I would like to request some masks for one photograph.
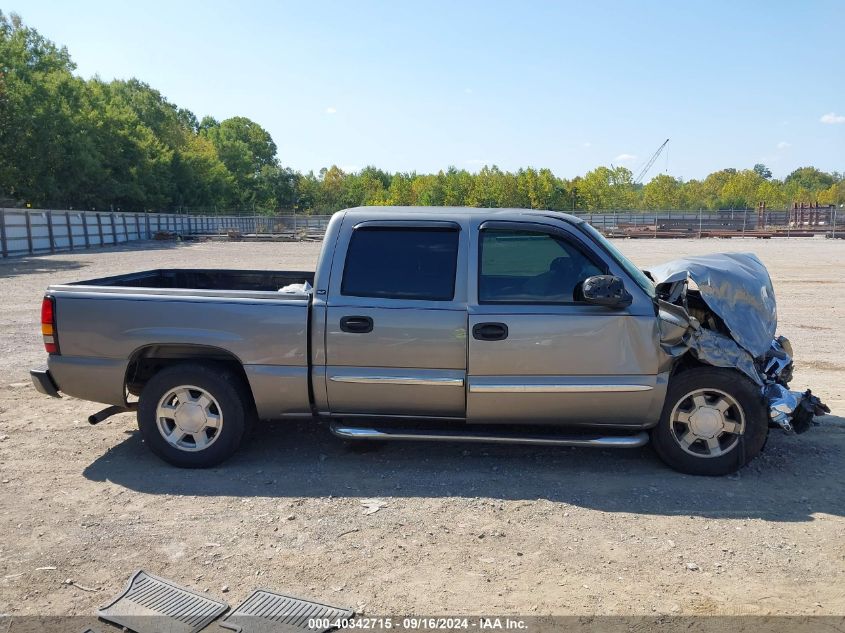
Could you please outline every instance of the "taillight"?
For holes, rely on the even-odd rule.
[[[45,296],[42,301],[41,316],[41,328],[45,350],[50,354],[59,354],[58,338],[57,334],[55,318],[55,299],[51,296]]]

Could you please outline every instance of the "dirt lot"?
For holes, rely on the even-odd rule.
[[[744,249],[756,252],[771,269],[779,303],[780,331],[792,340],[797,360],[794,387],[811,386],[834,410],[821,426],[798,438],[773,432],[764,454],[738,476],[718,479],[688,477],[666,469],[649,448],[628,452],[449,445],[392,445],[372,453],[354,454],[319,427],[270,422],[230,463],[208,471],[181,471],[156,460],[140,442],[133,415],[124,414],[91,428],[85,418],[99,406],[69,398],[54,400],[34,393],[26,370],[45,361],[37,325],[40,297],[47,284],[157,267],[313,268],[320,244],[148,244],[114,250],[11,260],[0,264],[0,535],[0,614],[87,614],[121,588],[132,571],[140,568],[209,591],[236,605],[253,587],[268,587],[380,614],[655,614],[845,614],[845,421],[845,291],[845,243],[813,239],[790,240],[621,241],[618,245],[642,266],[685,254]],[[375,497],[385,502],[381,510],[365,516],[362,501]]]

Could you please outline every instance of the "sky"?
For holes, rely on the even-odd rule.
[[[303,172],[335,164],[350,172],[371,164],[390,171],[434,172],[452,165],[475,172],[485,163],[509,170],[549,167],[559,176],[571,178],[600,165],[624,165],[637,174],[665,138],[671,141],[648,175],[665,172],[688,181],[725,167],[748,168],[762,161],[780,178],[801,165],[845,172],[845,42],[842,38],[845,0],[769,0],[513,2],[463,0],[318,2],[248,1],[85,1],[12,0],[3,12],[20,14],[25,23],[69,50],[81,76],[106,79],[136,77],[162,92],[168,100],[201,116],[247,116],[268,129],[278,146],[280,163]]]

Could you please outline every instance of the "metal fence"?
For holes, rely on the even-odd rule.
[[[0,208],[0,245],[3,257],[49,253],[116,245],[136,240],[151,239],[163,232],[184,236],[226,234],[231,230],[242,234],[268,232],[271,228],[288,226],[286,221],[272,222],[273,218],[237,216],[206,216],[154,213],[91,212],[63,210],[37,210]],[[318,230],[323,233],[328,219],[297,219],[290,223],[290,232]]]
[[[705,231],[721,230],[738,232],[747,231],[781,230],[789,228],[802,229],[834,230],[836,223],[836,209],[793,211],[747,210],[691,211],[684,210],[654,211],[620,211],[576,212],[572,214],[584,219],[598,229],[619,229],[639,227],[657,227],[661,229],[699,229]]]
[[[331,215],[232,216],[74,211],[70,210],[41,210],[0,208],[0,242],[3,257],[49,253],[114,245],[137,240],[152,239],[162,232],[183,236],[252,235],[286,239],[321,239]],[[739,211],[698,212],[680,211],[641,212],[634,211],[575,213],[608,235],[629,235],[651,231],[656,237],[659,232],[694,237],[722,233],[740,236],[762,231],[776,231],[786,237],[793,231],[831,232],[836,237],[836,211],[823,215],[798,216],[787,211]]]

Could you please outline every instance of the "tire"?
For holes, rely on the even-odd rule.
[[[144,440],[152,452],[165,461],[175,466],[185,468],[205,468],[219,464],[236,452],[255,418],[254,408],[250,392],[241,377],[221,365],[215,364],[186,363],[172,366],[160,371],[149,380],[142,390],[137,413],[138,425]]]
[[[671,378],[659,424],[651,430],[652,443],[659,457],[669,466],[681,472],[694,475],[721,476],[735,472],[759,454],[766,442],[768,431],[768,418],[760,388],[746,377],[733,369],[707,368],[689,369]]]

